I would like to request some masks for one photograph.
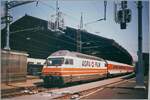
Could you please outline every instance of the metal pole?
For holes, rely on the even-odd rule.
[[[56,32],[59,28],[59,9],[58,4],[58,0],[56,2]]]
[[[8,1],[6,1],[5,4],[5,10],[6,24],[6,47],[5,45],[4,49],[9,50],[10,50],[9,40],[10,30],[9,26],[10,26],[9,14]]]
[[[82,46],[81,41],[81,32],[80,31],[82,30],[78,29],[77,32],[77,52],[81,52],[82,48],[81,50],[82,47],[81,44]]]
[[[114,0],[114,19],[116,23],[118,23],[117,14],[117,5]]]
[[[137,7],[138,9],[138,61],[137,70],[138,70],[136,74],[136,88],[145,88],[144,83],[144,79],[143,66],[142,51],[142,1],[138,1]]]
[[[104,20],[106,20],[106,11],[107,1],[104,1]]]
[[[81,13],[80,25],[78,30],[77,31],[77,52],[82,52],[82,43],[81,36],[81,32],[83,29],[83,14]]]

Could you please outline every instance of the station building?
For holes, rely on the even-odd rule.
[[[59,33],[52,31],[48,29],[48,21],[34,17],[29,15],[26,15],[14,22],[10,25],[10,46],[11,50],[14,50],[26,52],[28,54],[28,58],[43,59],[45,59],[52,53],[59,50],[65,50],[76,51],[76,39],[77,29],[72,28],[67,26],[63,33]],[[110,60],[123,63],[129,64],[131,65],[133,61],[132,57],[127,50],[118,44],[115,40],[96,35],[92,33],[90,33],[86,31],[81,31],[82,50],[81,52],[85,54],[91,55],[103,58],[104,59]],[[1,48],[3,49],[6,44],[6,30],[4,27],[1,32]],[[38,65],[43,65],[38,63]]]

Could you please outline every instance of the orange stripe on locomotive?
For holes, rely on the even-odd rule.
[[[94,74],[107,74],[107,69],[100,69],[92,68],[94,69],[90,68],[44,68],[42,71],[43,74],[48,75],[57,75],[61,76],[68,75],[79,75]]]

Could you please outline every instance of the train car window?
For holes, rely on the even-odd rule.
[[[65,64],[69,64],[69,59],[66,59]]]
[[[98,67],[102,67],[100,62],[99,64],[98,62]]]
[[[70,59],[70,64],[73,65],[73,59]]]
[[[73,65],[73,59],[66,59],[65,64],[68,64]]]

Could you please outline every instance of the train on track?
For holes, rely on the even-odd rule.
[[[57,84],[59,85],[67,83],[77,82],[82,81],[95,80],[101,78],[109,77],[113,75],[117,75],[122,74],[131,73],[134,71],[134,67],[130,65],[116,62],[102,59],[102,58],[97,57],[84,54],[76,52],[72,52],[67,50],[60,50],[58,51],[53,53],[47,58],[42,70],[42,77],[44,81],[45,84]]]

